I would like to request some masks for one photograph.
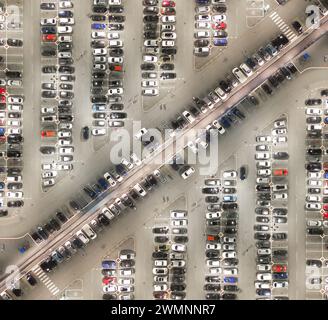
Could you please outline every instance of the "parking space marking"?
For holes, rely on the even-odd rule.
[[[272,20],[287,37],[290,41],[292,41],[296,40],[297,36],[291,29],[284,21],[276,12],[272,12],[274,13],[270,14],[270,17]]]
[[[33,268],[32,271],[41,281],[52,294],[54,295],[58,294],[60,290],[46,274],[39,266],[37,266]]]

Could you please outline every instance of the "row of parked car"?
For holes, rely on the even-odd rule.
[[[265,62],[270,60],[277,55],[279,51],[287,45],[289,41],[285,35],[282,34],[278,36],[263,48],[260,48],[257,53],[247,59],[240,66],[233,69],[231,75],[227,76],[226,80],[221,80],[218,87],[211,91],[203,98],[193,97],[193,100],[195,105],[182,112],[175,120],[171,121],[171,126],[173,130],[172,135],[175,135],[175,131],[178,129],[182,129],[193,122],[199,117],[207,112],[217,106],[218,103],[223,102],[227,99],[232,91],[240,85],[244,83],[247,79],[253,75],[256,70],[263,66]],[[218,121],[223,129],[228,128],[234,123],[245,118],[245,115],[235,106],[234,106],[223,115]],[[292,79],[291,74],[297,72],[296,67],[290,62],[285,69],[285,66],[269,79],[270,83],[274,83],[274,87],[278,87],[280,82],[282,82],[286,79]],[[273,90],[265,83],[262,87],[265,92],[272,95]],[[224,130],[219,129],[219,133],[224,133]],[[254,102],[255,97],[251,98]]]
[[[273,259],[272,253],[276,248],[283,249],[287,252],[287,245],[282,245],[287,238],[287,233],[280,230],[280,227],[287,231],[288,211],[288,171],[287,161],[289,157],[288,153],[285,151],[287,147],[287,117],[282,117],[274,121],[271,134],[265,135],[260,135],[256,137],[256,153],[255,157],[256,161],[257,176],[256,181],[256,192],[255,223],[254,227],[256,243],[257,253],[256,261],[257,265],[257,269],[255,285],[256,293],[259,298],[271,299],[275,292],[271,289],[280,288],[284,288],[288,290],[288,284],[287,260],[277,264]],[[282,296],[278,295],[278,299],[280,298],[285,299],[288,295],[288,291],[286,296]]]
[[[105,227],[109,226],[111,221],[129,208],[136,209],[136,201],[146,196],[148,192],[156,188],[161,180],[162,175],[159,170],[155,170],[154,174],[149,175],[144,179],[135,185],[127,194],[123,194],[121,197],[109,202],[101,209],[97,217],[86,224],[68,241],[50,254],[51,255],[40,264],[41,269],[46,272],[50,272],[59,264],[66,260],[70,259],[72,255],[76,253],[78,249],[81,249],[89,243],[97,238],[97,233],[101,231]],[[114,173],[112,171],[104,174],[103,178],[98,179],[99,186],[93,185],[101,190],[97,193],[95,189],[87,186],[83,189],[90,198],[94,199],[98,197],[100,193],[116,186],[116,182],[120,182],[124,179],[117,174],[114,179]],[[49,235],[49,231],[39,227],[32,235],[36,242],[48,239]],[[60,230],[60,225],[57,220],[59,220],[64,224],[68,220],[67,215],[64,223],[63,212],[60,217],[56,214],[57,229],[55,227],[53,219],[51,223],[53,228],[53,232]],[[76,200],[72,200],[69,205],[74,211],[82,209]],[[123,276],[129,276],[133,273],[123,270],[120,275]]]
[[[307,125],[306,153],[307,189],[305,203],[306,225],[307,243],[318,242],[322,242],[322,248],[327,248],[327,244],[325,238],[319,238],[323,236],[328,227],[328,162],[326,162],[325,150],[321,147],[326,145],[326,137],[328,140],[328,134],[325,129],[328,117],[328,89],[322,89],[320,98],[310,98],[305,101],[306,127]],[[325,290],[325,299],[327,299],[328,285],[328,277],[322,277],[321,268],[328,267],[327,260],[321,261],[321,253],[315,256],[311,253],[310,257],[307,256],[306,263],[307,274],[312,274],[307,279],[307,290],[312,291],[316,291]]]
[[[1,69],[5,69],[0,78],[0,173],[1,177],[0,188],[0,217],[4,217],[8,215],[8,209],[14,207],[21,207],[24,205],[23,196],[23,181],[21,172],[23,164],[23,116],[23,107],[24,101],[22,76],[23,60],[16,62],[21,64],[19,65],[8,61],[12,55],[22,58],[23,40],[19,39],[23,34],[21,27],[21,23],[12,21],[6,13],[7,9],[7,4],[3,3],[0,15],[1,26],[5,31],[5,39],[0,40],[3,45],[8,45],[5,49],[6,54],[0,57],[0,61]]]
[[[196,12],[195,18],[194,49],[194,55],[200,57],[208,57],[211,53],[211,48],[214,46],[227,46],[228,42],[227,37],[228,37],[227,28],[227,20],[226,13],[227,9],[225,0],[218,1],[214,0],[209,0],[205,1],[199,0],[195,0],[196,6],[195,10]]]
[[[102,273],[103,277],[102,282],[103,300],[134,300],[135,266],[135,262],[136,254],[134,250],[130,249],[124,249],[119,252],[119,254],[116,260],[106,259],[102,261]]]
[[[205,196],[205,204],[207,204],[207,211],[205,215],[206,221],[206,232],[207,236],[205,249],[206,261],[206,267],[204,291],[206,300],[232,300],[237,299],[238,287],[238,269],[237,246],[236,242],[238,225],[237,183],[237,172],[234,170],[223,171],[223,184],[221,184],[221,180],[217,178],[213,178],[205,179],[205,185],[202,189],[202,192]]]
[[[92,30],[91,36],[92,40],[91,42],[93,57],[92,79],[91,84],[93,123],[92,135],[97,136],[102,136],[107,134],[107,127],[124,127],[124,118],[127,118],[127,114],[123,111],[124,107],[123,100],[123,81],[124,43],[121,38],[123,33],[125,17],[122,13],[124,12],[124,7],[121,0],[115,1],[102,1],[94,0],[92,8],[93,12],[91,16],[92,22],[91,26]],[[108,24],[106,21],[108,16]]]
[[[45,2],[40,5],[43,15],[40,22],[42,38],[41,46],[42,66],[42,74],[41,95],[42,99],[40,112],[41,122],[41,133],[42,145],[39,151],[46,156],[42,160],[41,170],[42,185],[45,190],[54,185],[60,171],[70,171],[73,167],[73,156],[74,150],[72,134],[73,122],[74,119],[73,110],[75,71],[72,51],[73,45],[72,39],[73,27],[75,23],[72,1],[60,1],[57,3],[51,3],[51,7],[45,7]],[[55,12],[52,5],[59,5],[59,10]],[[54,12],[51,18],[47,11]]]
[[[142,75],[142,81],[141,83],[143,96],[155,96],[159,95],[159,78],[163,81],[177,78],[176,77],[174,62],[174,55],[177,53],[176,44],[177,35],[176,30],[176,5],[175,1],[167,0],[160,1],[156,0],[144,0],[143,3],[144,8],[143,13],[144,30],[143,61],[141,65]]]
[[[185,277],[187,260],[188,226],[188,212],[185,210],[170,210],[170,226],[166,225],[161,225],[153,227],[152,231],[154,235],[155,249],[152,255],[153,261],[153,297],[156,299],[166,299],[170,298],[174,300],[181,300],[185,298],[186,294],[186,288]]]

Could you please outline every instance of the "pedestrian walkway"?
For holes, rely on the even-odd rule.
[[[280,29],[287,37],[290,41],[292,41],[296,40],[297,36],[292,30],[283,20],[276,12],[272,12],[274,13],[270,14],[270,17],[272,20]]]
[[[41,281],[53,295],[56,295],[60,291],[52,281],[46,274],[38,265],[37,267],[33,268],[32,271]]]

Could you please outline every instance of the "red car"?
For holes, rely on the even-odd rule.
[[[122,72],[123,70],[122,66],[120,65],[110,65],[109,68],[111,71]]]
[[[54,34],[45,34],[42,36],[42,40],[45,42],[55,42],[57,40],[57,36]]]
[[[173,1],[168,0],[164,0],[163,2],[162,0],[162,7],[175,7],[175,2]]]
[[[273,171],[273,175],[276,176],[287,176],[288,174],[288,170],[286,169],[276,169]]]
[[[272,272],[287,272],[287,265],[273,265],[272,268]]]
[[[56,137],[57,135],[56,131],[50,130],[43,130],[45,131],[41,131],[41,137],[42,137],[46,138],[45,137],[49,138],[52,137]]]
[[[176,14],[176,10],[175,9],[170,7],[165,7],[167,8],[162,8],[161,10],[161,14],[164,15],[174,15]]]
[[[102,281],[104,285],[107,285],[111,283],[116,283],[117,279],[116,277],[104,277]]]
[[[324,204],[323,206],[323,210],[326,211],[328,211],[328,204]]]
[[[0,94],[5,94],[6,92],[6,88],[0,87]]]
[[[328,212],[324,212],[322,215],[324,219],[328,219]]]
[[[0,97],[0,102],[2,103],[6,103],[6,97],[2,95]]]
[[[221,22],[219,23],[214,23],[212,24],[212,28],[216,30],[225,30],[227,28],[227,24],[225,22]]]

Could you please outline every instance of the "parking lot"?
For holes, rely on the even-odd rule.
[[[71,186],[77,186],[79,189],[82,184],[81,181],[91,181],[90,177],[93,177],[94,173],[95,172],[86,172],[82,179],[78,183],[76,178],[73,177],[82,176],[82,174],[78,174],[83,172],[84,174],[83,165],[84,165],[82,160],[80,160],[76,163],[78,170],[70,179]],[[242,121],[237,119],[237,127],[230,131],[229,134],[229,139],[225,137],[223,138],[222,139],[222,144],[224,147],[226,143],[227,144],[229,145],[228,140],[235,138],[237,139],[234,141],[239,141],[237,138],[237,133],[240,134],[245,126],[241,125]],[[248,119],[246,121],[247,125],[249,120],[251,124],[252,125],[254,130],[258,126],[258,122],[256,121],[255,120],[255,115],[254,117],[252,116],[253,112],[250,104],[248,103],[247,103],[242,106],[241,107],[242,112],[245,112]],[[278,119],[276,118],[287,111],[283,109],[285,108],[289,108],[290,107],[286,105],[281,103],[280,106],[281,106],[281,110],[276,114],[275,110],[279,110],[277,108],[270,110],[270,111],[275,114],[271,114],[271,117],[267,118],[268,114],[264,114],[262,111],[263,115],[263,119],[266,119],[265,121],[268,122],[267,119],[273,120]],[[65,195],[65,189],[62,185],[60,189],[63,191],[56,191],[51,195],[57,194],[61,194],[60,198],[63,199],[67,199],[69,194]],[[262,92],[257,94],[261,99],[261,97],[265,97],[264,99],[267,101],[266,104],[270,105],[270,99],[261,91]],[[232,153],[236,152],[237,145],[235,144],[229,147],[226,152],[229,153],[228,152]],[[244,144],[241,144],[241,150],[244,150],[243,151],[248,150],[246,154],[249,152],[249,153],[253,155],[254,153],[254,145],[251,150],[246,148],[245,150],[244,149],[245,148]],[[241,288],[247,288],[247,286],[245,286],[245,280],[247,283],[247,281],[246,277],[245,277],[241,279]],[[246,261],[247,261],[247,258],[244,260],[244,256],[242,254],[242,259],[240,267],[241,269],[245,268],[245,262],[242,261]],[[246,249],[248,253],[251,250],[247,247],[241,246],[240,252],[243,254]],[[152,198],[154,197],[154,203],[160,203],[161,197],[163,196],[158,196],[158,198],[154,196]],[[254,160],[252,157],[252,160],[248,161],[247,160],[250,169],[254,164]],[[48,204],[49,203],[44,200],[42,200],[38,206],[39,209],[42,205]],[[248,235],[250,231],[252,233],[253,227],[251,226],[247,231],[246,233],[243,233],[242,237],[248,233]],[[254,279],[254,271],[256,267],[254,264],[254,268],[251,271],[251,276],[250,278]],[[202,289],[199,293],[196,289],[195,292],[195,296],[198,295],[202,295],[203,298],[203,294]],[[192,186],[195,181],[196,177],[191,179],[189,184],[188,185]],[[53,200],[51,206],[52,204],[54,208],[57,207],[57,200]],[[88,153],[92,147],[91,145],[91,148],[86,151],[81,152],[81,159],[83,154],[88,154]],[[240,297],[241,298],[243,298],[245,293],[248,290],[242,290]],[[83,144],[82,148],[79,144],[78,148],[84,149],[86,145],[87,146],[90,147],[90,145],[88,144]],[[206,243],[202,243],[202,251],[200,251],[202,255],[203,255],[205,244]],[[252,293],[250,294],[254,295],[254,289],[253,282],[250,287],[251,287]],[[295,280],[291,279],[290,278],[291,286],[295,285]],[[255,140],[249,139],[249,140],[249,144],[253,145]],[[106,167],[107,165],[104,160],[102,160],[103,166]],[[79,132],[75,132],[75,135],[78,136],[80,135],[80,130],[78,130]],[[87,122],[84,117],[83,120],[79,118],[79,121],[83,121],[85,123]],[[254,182],[254,180],[252,180],[252,188],[248,190],[253,190]],[[55,275],[51,275],[51,277],[58,278],[57,274],[53,274]],[[179,189],[177,188],[173,190],[177,192],[178,193],[179,193]],[[99,159],[103,158],[100,154],[96,157],[99,157]],[[178,176],[175,176],[175,178],[179,178],[180,180],[177,181],[183,181]],[[203,283],[202,282],[198,288],[202,288]],[[152,294],[151,288],[147,294]],[[103,154],[106,154],[107,150],[103,150]],[[61,288],[65,287],[62,285],[57,285]],[[293,277],[297,276],[293,272],[292,277]],[[249,136],[249,134],[245,134],[245,138]],[[238,160],[240,155],[236,157],[238,162],[240,160]],[[304,225],[303,227],[303,239],[304,237]],[[277,90],[283,91],[283,89],[281,88]],[[188,210],[188,212],[193,212],[193,210]],[[245,226],[246,226],[250,227],[249,226],[246,222]],[[243,197],[242,197],[241,201],[242,203],[245,199],[243,201]],[[31,224],[34,223],[32,218],[31,223]],[[308,92],[305,90],[308,88],[305,88],[304,92]],[[245,133],[248,132],[245,128]],[[252,211],[252,213],[252,218],[254,215]],[[82,8],[78,8],[79,11]],[[237,164],[240,165],[244,163],[242,163]],[[241,185],[241,188],[243,188],[243,185]],[[293,260],[294,258],[295,257],[290,258]],[[79,261],[79,258],[75,260]],[[151,119],[152,116],[148,117]],[[139,252],[137,249],[138,254],[139,256]],[[31,295],[36,294],[35,292]],[[269,108],[265,110],[267,110],[271,107],[267,107]],[[62,284],[60,280],[59,282],[61,284]],[[291,122],[293,123],[293,119]],[[303,149],[303,153],[304,155],[304,151]],[[39,174],[38,172],[38,176],[39,178]],[[251,180],[251,176],[249,179]],[[145,208],[147,207],[149,206],[145,206]],[[150,256],[147,258],[150,260],[149,258]],[[189,288],[189,284],[188,282],[188,286]],[[294,132],[295,134],[295,131],[291,131]],[[86,160],[88,157],[87,155]],[[245,161],[242,162],[246,162],[246,159]],[[193,259],[192,257],[189,258]],[[301,88],[304,89],[304,87]],[[76,140],[79,141],[79,139]],[[30,203],[32,203],[31,200]],[[241,219],[243,219],[242,216]],[[70,268],[69,265],[68,268]],[[89,81],[88,84],[89,86]],[[89,106],[90,108],[90,103]],[[294,124],[295,126],[295,121]],[[98,167],[97,170],[98,172]],[[304,186],[304,181],[303,184]],[[60,274],[60,269],[59,272]],[[202,280],[203,282],[203,277]]]

